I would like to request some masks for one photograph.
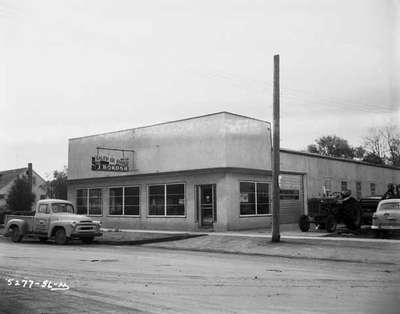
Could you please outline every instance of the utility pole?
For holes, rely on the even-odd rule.
[[[280,98],[279,75],[279,55],[274,55],[274,75],[273,98],[273,143],[272,166],[272,195],[273,193],[272,202],[272,242],[279,242],[280,240],[280,191],[279,183],[280,165]]]
[[[32,194],[33,180],[33,176],[32,163],[28,163],[28,168],[27,172],[28,176],[28,179],[30,191]]]

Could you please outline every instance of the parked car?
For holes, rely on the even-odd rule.
[[[386,231],[393,230],[400,230],[400,198],[394,198],[392,199],[388,199],[380,201],[377,208],[376,212],[372,215],[372,224],[371,228],[375,231],[377,235],[379,235]]]
[[[30,215],[6,215],[5,221],[7,233],[13,242],[20,242],[23,237],[36,237],[43,242],[53,238],[57,244],[66,244],[69,239],[77,238],[82,240],[85,244],[93,241],[94,237],[101,236],[100,227],[101,223],[94,221],[90,218],[82,215],[75,214],[73,205],[69,201],[54,199],[39,200],[36,206],[36,210],[31,212]]]

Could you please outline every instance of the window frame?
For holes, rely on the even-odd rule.
[[[76,191],[76,196],[75,201],[77,201],[78,195],[78,190],[86,190],[87,194],[86,195],[86,206],[87,210],[85,215],[89,217],[103,217],[103,188],[101,187],[93,187],[89,188],[77,188]],[[90,194],[89,190],[95,190],[97,189],[101,191],[101,203],[100,201],[101,207],[101,214],[90,214],[90,209],[89,205],[90,203]],[[76,214],[78,214],[78,205],[76,204],[77,205],[73,207],[76,207]]]
[[[40,204],[38,209],[37,213],[42,214],[50,214],[50,211],[49,204]],[[42,212],[41,207],[45,207],[45,210],[43,211]]]
[[[108,189],[108,212],[107,217],[141,217],[141,186],[139,185],[131,185],[127,186],[109,186]],[[125,188],[133,188],[135,187],[139,188],[138,194],[139,200],[139,214],[137,215],[133,215],[125,214]],[[110,214],[110,207],[109,203],[110,199],[110,189],[114,189],[112,188],[122,188],[122,214],[114,215],[115,214]]]
[[[153,218],[186,218],[187,214],[186,201],[187,203],[186,190],[186,183],[182,182],[173,182],[169,183],[157,183],[147,184],[147,198],[146,196],[147,202],[147,206],[146,217]],[[167,186],[170,185],[183,185],[184,207],[184,214],[182,215],[167,215]],[[151,186],[164,186],[164,215],[151,215],[150,212],[150,195],[149,191]]]
[[[272,181],[264,181],[244,180],[239,180],[239,195],[238,193],[239,199],[239,216],[240,218],[253,217],[265,217],[272,216],[272,213],[262,214],[257,214],[257,184],[267,184],[269,185],[268,192],[269,190],[268,196],[269,194],[269,210],[273,209],[272,208],[272,201],[271,199],[272,195],[272,191],[271,187],[272,185]],[[241,202],[240,201],[240,183],[243,183],[255,183],[254,187],[255,191],[254,195],[255,199],[255,214],[241,214],[240,207]]]
[[[349,182],[346,180],[342,180],[341,183],[341,192],[349,190]],[[345,182],[346,188],[347,189],[343,189],[343,186]]]
[[[362,197],[362,181],[356,181],[355,184],[355,194],[356,198],[361,199]]]
[[[376,196],[376,183],[374,182],[370,182],[370,195],[372,196]],[[373,186],[373,190],[372,188]]]

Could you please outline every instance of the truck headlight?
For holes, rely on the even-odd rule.
[[[71,225],[74,229],[77,223],[76,221],[73,221],[71,224]]]

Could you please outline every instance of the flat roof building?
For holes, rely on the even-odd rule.
[[[68,198],[80,213],[99,217],[105,227],[148,229],[166,229],[195,230],[203,228],[211,228],[215,230],[229,230],[268,227],[271,222],[271,130],[269,122],[225,112],[131,129],[71,139],[69,141],[68,168]],[[345,185],[359,195],[379,194],[384,192],[387,183],[400,182],[400,170],[388,167],[380,167],[352,161],[322,157],[317,155],[281,149],[281,222],[296,222],[301,214],[307,210],[307,199],[322,193],[322,186],[333,191],[343,189]]]

